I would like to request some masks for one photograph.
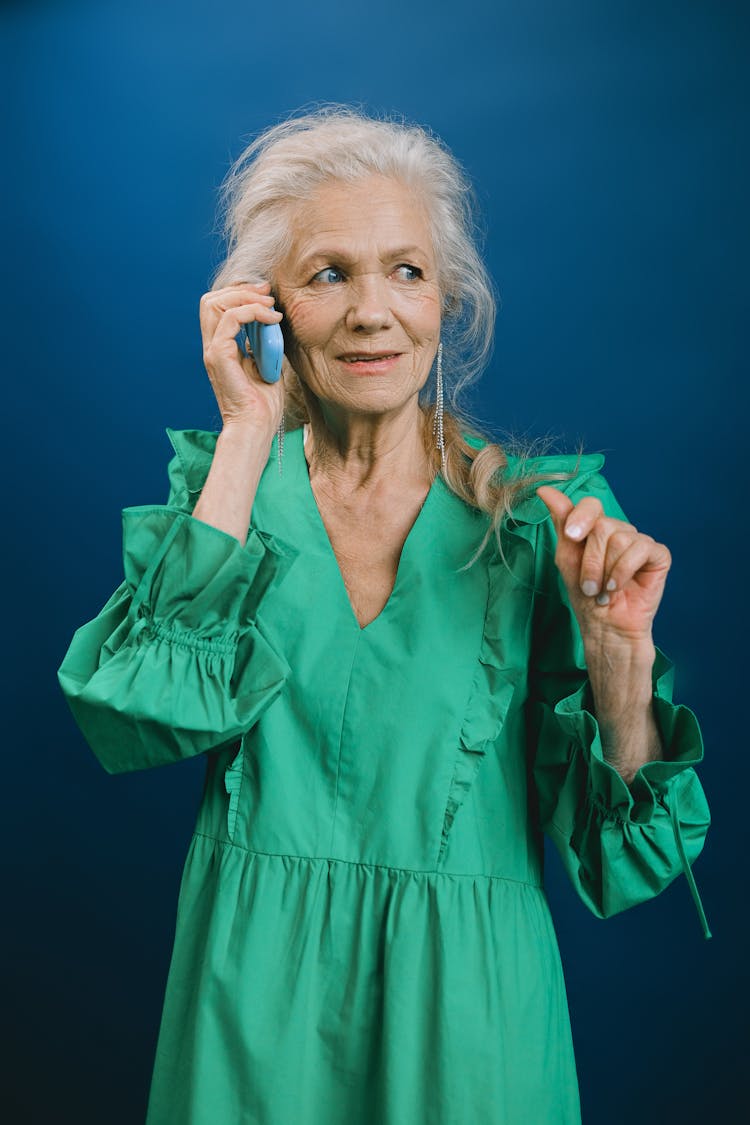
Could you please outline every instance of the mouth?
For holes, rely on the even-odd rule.
[[[370,353],[364,352],[360,353],[347,353],[338,357],[339,361],[343,363],[348,370],[378,373],[390,369],[400,357],[402,353],[392,352]]]

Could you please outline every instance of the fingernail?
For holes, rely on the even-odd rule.
[[[596,599],[597,604],[602,605],[606,605],[610,602],[609,594],[605,593],[601,593]]]
[[[567,526],[565,530],[566,535],[571,538],[576,539],[580,538],[582,533],[582,529],[579,525],[573,524],[574,525]]]
[[[605,586],[608,591],[614,591],[617,585],[615,579],[610,578]]]
[[[585,580],[582,584],[581,589],[585,596],[592,596],[598,593],[599,587],[598,583],[593,580]]]

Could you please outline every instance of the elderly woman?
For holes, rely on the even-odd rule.
[[[149,1102],[148,1125],[351,1125],[374,1122],[390,1125],[572,1125],[581,1119],[564,975],[543,883],[543,832],[549,834],[584,905],[602,919],[652,898],[685,871],[706,937],[710,935],[689,866],[702,848],[711,817],[694,766],[702,760],[702,736],[692,711],[671,701],[672,665],[652,640],[652,626],[670,565],[669,549],[628,522],[601,472],[602,455],[524,456],[489,440],[458,405],[457,390],[486,365],[494,318],[492,287],[474,245],[470,186],[456,161],[427,130],[334,106],[273,127],[252,143],[231,171],[223,193],[229,253],[199,307],[205,364],[221,412],[221,432],[167,431],[174,447],[168,503],[124,509],[124,580],[96,618],[77,630],[58,674],[76,720],[106,771],[133,771],[205,753],[205,787],[180,889],[175,940]],[[282,325],[286,354],[281,381],[267,384],[238,340],[251,321]]]

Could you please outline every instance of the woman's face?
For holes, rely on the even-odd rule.
[[[292,227],[293,239],[290,251],[277,270],[273,284],[278,307],[284,312],[285,347],[288,359],[303,382],[311,389],[323,408],[361,413],[381,413],[398,409],[416,395],[427,379],[439,343],[441,301],[431,237],[424,210],[403,185],[389,178],[374,176],[351,184],[337,181],[326,183],[298,209]]]

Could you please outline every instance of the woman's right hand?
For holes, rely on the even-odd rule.
[[[272,437],[280,422],[284,403],[283,377],[273,384],[265,384],[252,358],[244,355],[235,338],[244,324],[255,320],[265,324],[279,323],[283,315],[274,308],[269,283],[238,282],[204,294],[200,301],[200,323],[203,340],[203,360],[217,401],[224,425],[245,424],[266,431]]]

